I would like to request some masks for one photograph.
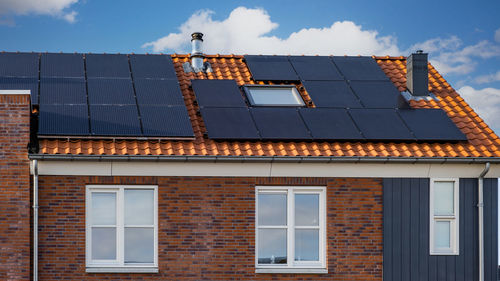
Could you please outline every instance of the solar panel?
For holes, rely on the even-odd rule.
[[[38,104],[38,78],[27,78],[7,77],[0,77],[0,90],[31,90],[31,104]]]
[[[86,87],[84,78],[41,78],[40,85],[40,104],[87,104],[87,98]]]
[[[200,107],[246,107],[242,94],[238,86],[234,80],[192,80],[192,87],[196,96],[198,103]]]
[[[86,54],[86,65],[87,77],[91,78],[93,77],[98,78],[130,78],[130,71],[129,67],[128,58],[126,55],[116,54]]]
[[[439,109],[412,109],[408,110],[399,110],[400,115],[410,129],[415,135],[418,140],[437,140],[460,141],[466,141],[467,139],[465,135],[461,132],[443,110]]]
[[[329,57],[325,56],[290,56],[289,59],[292,65],[301,80],[344,80],[344,79],[339,72]]]
[[[306,125],[309,129],[314,140],[319,140],[323,139],[326,140],[360,140],[364,139],[361,135],[358,129],[345,109],[308,108],[301,108],[299,111]]]
[[[336,65],[340,71],[347,80],[388,80],[388,78],[382,70],[374,59],[370,57],[339,57],[337,56],[332,58],[333,61]]]
[[[362,107],[357,97],[353,93],[345,81],[304,81],[303,84],[307,92],[311,98],[316,107],[326,107],[349,108],[358,108]]]
[[[43,77],[64,77],[68,78],[77,77],[81,78],[85,77],[84,68],[84,62],[82,54],[69,54],[45,53],[41,55],[40,69],[41,67],[40,76]]]
[[[354,92],[360,99],[363,105],[367,108],[398,108],[402,99],[400,99],[401,95],[400,93],[391,81],[350,81],[350,84]]]
[[[43,135],[57,136],[89,135],[89,128],[88,105],[58,105],[42,104],[40,105],[39,122],[39,129],[38,134]]]
[[[294,140],[311,139],[311,135],[309,133],[296,108],[276,108],[266,107],[264,108],[251,108],[250,111],[259,132],[260,132],[262,139],[281,139]]]
[[[134,79],[137,101],[139,105],[185,105],[183,97],[180,88],[178,80],[169,80],[147,79]]]
[[[131,79],[87,79],[88,87],[88,99],[90,104],[112,104],[116,105],[121,104],[131,104],[136,105],[132,83]]]
[[[138,136],[142,135],[138,112],[136,105],[90,105],[90,123],[92,135],[101,136]]]
[[[0,77],[34,77],[38,78],[39,68],[39,55],[35,53],[0,53]]]
[[[168,55],[130,55],[130,61],[132,72],[134,79],[139,78],[154,78],[173,79],[177,80],[174,66],[171,57]]]
[[[245,59],[254,80],[263,81],[294,81],[299,80],[297,75],[290,62],[286,56],[255,56],[251,55],[249,56],[245,56]]]
[[[185,106],[158,106],[140,105],[139,107],[144,135],[149,136],[176,137],[194,137],[193,129]]]
[[[202,108],[201,112],[207,131],[209,138],[214,139],[259,139],[260,137],[251,116],[248,108]]]
[[[358,128],[359,128],[364,136],[368,140],[415,140],[415,138],[410,132],[397,113],[395,109],[350,109],[349,112]]]

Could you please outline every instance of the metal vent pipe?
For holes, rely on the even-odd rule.
[[[191,54],[191,65],[195,72],[199,72],[204,70],[204,64],[203,43],[203,34],[200,32],[195,32],[191,34],[192,39],[191,40],[192,49]]]

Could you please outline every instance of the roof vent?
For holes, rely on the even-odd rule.
[[[208,62],[204,62],[203,45],[203,34],[200,32],[195,32],[191,34],[192,39],[191,40],[192,49],[190,59],[191,57],[191,63],[187,62],[183,64],[185,72],[212,72],[212,68]]]
[[[407,59],[407,88],[411,95],[419,97],[425,96],[429,96],[428,85],[428,54],[423,52],[422,50],[417,50],[416,52],[411,54]]]

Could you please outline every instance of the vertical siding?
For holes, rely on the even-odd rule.
[[[450,280],[465,281],[478,279],[478,264],[477,189],[477,179],[460,179],[459,206],[459,255],[447,256],[437,256],[429,255],[429,179],[421,178],[411,178],[407,179],[395,178],[386,178],[384,182],[384,281],[415,281],[435,281]],[[485,210],[485,281],[497,281],[497,266],[498,262],[497,251],[498,245],[497,236],[498,200],[497,179],[485,179],[484,184]]]

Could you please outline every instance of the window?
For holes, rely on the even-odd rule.
[[[245,91],[249,100],[251,105],[256,106],[304,106],[304,103],[302,99],[295,86],[291,85],[271,85],[273,86],[265,85],[245,85]]]
[[[257,272],[308,272],[315,273],[304,269],[323,269],[315,272],[320,273],[326,273],[325,256],[325,189],[321,187],[257,187],[256,194],[256,262]]]
[[[458,255],[459,233],[459,220],[458,216],[459,212],[459,190],[458,179],[432,179],[430,185],[430,255]]]
[[[86,254],[87,272],[157,272],[157,186],[87,186],[86,211]]]

